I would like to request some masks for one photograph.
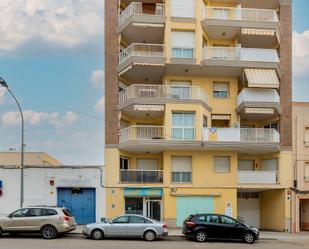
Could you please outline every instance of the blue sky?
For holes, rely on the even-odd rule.
[[[0,76],[4,78],[19,98],[26,117],[26,151],[46,151],[65,164],[103,164],[104,139],[103,98],[104,91],[103,86],[104,77],[103,66],[103,41],[104,11],[103,0],[89,0],[85,1],[77,0],[1,0],[0,6],[1,10],[0,23]],[[307,11],[309,7],[309,0],[294,0],[294,41],[295,51],[294,97],[295,101],[309,101],[307,81],[309,77],[309,30],[309,20]],[[19,117],[16,111],[16,107],[11,98],[0,88],[0,151],[6,151],[12,148],[18,151],[20,147],[20,134]]]

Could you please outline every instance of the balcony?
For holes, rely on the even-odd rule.
[[[143,82],[146,80],[150,83],[162,82],[164,72],[165,60],[165,46],[161,44],[150,44],[138,43],[134,43],[119,53],[119,64],[117,70],[120,76],[127,79],[127,81],[136,82]]]
[[[121,33],[122,37],[126,42],[130,43],[134,43],[138,42],[145,41],[149,43],[159,43],[163,42],[164,35],[165,17],[164,4],[156,3],[151,3],[133,2],[118,16],[118,33]]]
[[[173,129],[168,129],[163,126],[144,126],[134,125],[121,130],[120,129],[119,144],[119,148],[125,151],[134,152],[161,152],[165,150],[215,150],[236,151],[242,153],[249,153],[258,154],[276,152],[280,151],[280,134],[274,129],[242,128],[204,128],[202,133],[202,138],[197,138],[197,129],[187,129],[184,133],[178,129],[173,132]]]
[[[164,112],[164,105],[167,103],[199,103],[203,105],[207,110],[211,110],[208,104],[208,100],[206,94],[197,86],[187,86],[165,85],[154,85],[134,84],[120,92],[119,97],[119,109],[128,115],[132,117],[136,116],[140,117],[141,116],[145,117],[146,113],[151,118],[162,116]]]
[[[238,184],[277,184],[278,182],[278,172],[276,171],[238,171]]]
[[[163,183],[163,170],[120,170],[120,183],[142,184],[156,184]]]
[[[237,107],[236,112],[241,115],[241,118],[250,119],[262,119],[269,118],[273,116],[277,116],[281,113],[280,102],[280,98],[278,92],[274,89],[250,88],[245,88],[238,94],[237,101]]]
[[[203,12],[203,19],[202,24],[209,38],[214,39],[233,39],[237,36],[239,41],[245,46],[250,47],[271,48],[278,44],[280,41],[279,20],[276,11],[272,9],[264,9],[242,8],[229,7],[211,6],[206,6]]]
[[[238,77],[242,75],[243,71],[243,68],[252,68],[275,69],[279,72],[279,59],[277,51],[274,49],[260,49],[252,48],[230,47],[213,47],[209,46],[204,48],[202,65],[208,70],[210,75],[215,76],[217,75]]]

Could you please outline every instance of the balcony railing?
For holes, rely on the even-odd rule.
[[[278,182],[278,172],[276,171],[238,171],[238,183],[241,184],[277,184]]]
[[[258,143],[280,143],[280,135],[277,130],[273,129],[255,128],[204,128],[203,133],[203,137],[204,141],[221,142],[227,142]]]
[[[146,100],[144,101],[155,100],[161,101],[170,100],[198,100],[202,101],[207,104],[208,100],[206,94],[202,91],[200,87],[196,86],[187,86],[165,85],[152,85],[138,84],[134,84],[120,92],[119,97],[119,104],[125,103],[127,101],[133,99]]]
[[[164,4],[158,4],[158,2],[155,6],[155,9],[153,13],[152,13],[148,11],[144,11],[143,7],[143,3],[139,2],[133,2],[119,15],[118,20],[118,24],[120,25],[124,23],[128,18],[134,15],[149,15],[164,16]]]
[[[123,183],[163,183],[163,170],[120,170],[120,182]]]
[[[138,43],[134,43],[119,53],[119,63],[120,64],[129,58],[133,56],[144,57],[150,57],[163,58],[165,54],[165,46],[161,44],[150,44]]]
[[[239,106],[244,102],[252,102],[271,103],[275,103],[279,104],[280,102],[280,98],[278,92],[274,89],[261,89],[249,88],[245,88],[238,94],[237,101],[237,105]]]
[[[278,16],[275,10],[265,9],[259,9],[243,8],[223,7],[219,7],[214,6],[210,7],[205,7],[204,15],[204,19],[209,19],[230,20],[255,21],[266,22],[279,22]]]
[[[140,126],[134,125],[121,130],[120,131],[120,137],[119,139],[120,143],[126,142],[132,140],[164,140],[165,138],[164,126]]]
[[[252,48],[230,47],[215,47],[207,46],[209,47],[204,47],[204,60],[212,60],[235,61],[241,61],[264,62],[268,62],[279,63],[279,59],[277,51],[274,49],[262,49]]]

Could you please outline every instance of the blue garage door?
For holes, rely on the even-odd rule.
[[[183,221],[190,215],[192,214],[203,213],[213,213],[214,211],[214,202],[213,197],[192,197],[188,196],[190,197],[177,197],[176,200],[176,223],[177,227],[181,227],[183,225]]]
[[[57,202],[59,207],[66,207],[74,214],[77,224],[86,224],[95,222],[96,218],[95,217],[96,206],[95,193],[95,188],[58,188],[57,193]]]

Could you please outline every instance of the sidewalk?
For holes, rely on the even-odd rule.
[[[304,239],[308,240],[309,238],[309,233],[307,232],[303,232],[295,234],[283,232],[282,232],[261,231],[260,232],[260,239],[263,240],[284,240],[288,241],[293,240],[300,240]],[[181,229],[177,229],[172,228],[168,229],[169,233],[169,236],[177,237],[181,237],[184,235],[181,233]],[[78,226],[76,230],[72,231],[71,234],[81,234],[82,232],[82,226]]]

